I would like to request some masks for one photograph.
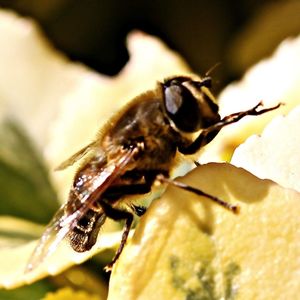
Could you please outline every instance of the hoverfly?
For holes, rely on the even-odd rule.
[[[136,97],[120,112],[111,118],[98,138],[60,165],[58,169],[63,169],[71,165],[84,156],[88,157],[75,175],[68,200],[57,212],[43,234],[28,263],[26,270],[30,271],[43,261],[57,246],[64,238],[68,238],[71,247],[78,252],[88,251],[95,244],[100,229],[107,218],[125,221],[123,233],[120,245],[113,259],[105,270],[110,270],[121,254],[125,244],[135,215],[141,216],[145,213],[146,208],[124,200],[130,195],[144,195],[150,191],[155,182],[165,182],[207,197],[237,214],[238,207],[199,190],[170,179],[170,175],[177,152],[186,155],[193,154],[211,141],[223,127],[236,122],[246,116],[252,115],[256,116],[278,108],[280,104],[263,110],[260,103],[248,110],[231,114],[221,119],[218,111],[218,107],[209,89],[211,85],[211,77],[174,76],[158,83],[156,88]],[[197,134],[196,138],[192,138],[192,134]]]

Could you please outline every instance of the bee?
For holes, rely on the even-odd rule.
[[[95,140],[72,156],[58,167],[59,171],[73,164],[85,156],[85,160],[76,173],[74,179],[67,202],[59,209],[46,229],[36,247],[26,267],[26,271],[30,271],[38,266],[46,257],[52,253],[63,239],[67,238],[72,248],[79,253],[90,250],[96,242],[99,231],[107,218],[118,221],[124,220],[124,227],[120,245],[110,264],[106,266],[106,270],[110,271],[122,252],[135,216],[142,216],[147,209],[134,203],[129,196],[142,196],[150,192],[155,182],[171,184],[208,198],[234,213],[238,213],[238,207],[199,190],[171,179],[170,174],[174,166],[177,154],[190,155],[195,153],[215,138],[218,133],[223,127],[238,121],[246,116],[257,116],[278,108],[281,104],[268,108],[263,109],[261,102],[249,110],[235,113],[221,118],[218,112],[218,106],[210,91],[211,83],[211,77],[202,78],[191,76],[174,76],[157,83],[156,88],[136,97],[118,113],[111,118]]]

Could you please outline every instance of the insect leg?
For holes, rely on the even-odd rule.
[[[222,128],[230,124],[237,122],[246,116],[257,116],[276,109],[280,107],[282,103],[277,104],[277,105],[272,107],[258,110],[263,105],[261,101],[257,105],[250,109],[245,111],[234,113],[225,117],[214,125],[212,125],[205,129],[203,129],[199,136],[190,144],[186,146],[187,145],[180,146],[178,149],[180,152],[187,155],[196,153],[199,149],[209,143],[217,134]]]
[[[194,160],[194,163],[196,167],[199,167],[201,165],[198,161]]]
[[[111,271],[114,264],[118,259],[120,256],[122,252],[128,237],[129,232],[133,221],[133,214],[127,211],[120,209],[112,207],[111,204],[104,200],[100,203],[107,217],[117,221],[126,219],[125,220],[124,228],[120,245],[112,261],[104,268],[107,272]]]
[[[278,104],[272,107],[267,108],[258,110],[259,107],[263,106],[263,105],[262,101],[257,104],[257,105],[250,109],[245,111],[234,113],[225,117],[219,122],[214,125],[213,124],[210,128],[212,127],[212,130],[219,129],[219,130],[223,127],[230,124],[234,123],[238,121],[244,117],[249,115],[256,116],[263,114],[270,111],[274,110],[278,108],[282,105],[282,103],[278,103]]]
[[[157,178],[158,181],[167,183],[177,187],[193,193],[197,195],[206,197],[207,198],[228,210],[236,214],[240,213],[239,212],[239,206],[231,204],[222,200],[199,189],[192,187],[181,182],[175,181],[168,178],[162,175],[158,175]]]

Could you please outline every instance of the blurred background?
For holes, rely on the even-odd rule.
[[[168,46],[178,52],[188,63],[195,73],[204,74],[216,64],[220,64],[213,72],[214,90],[216,94],[231,81],[239,79],[249,67],[271,54],[282,40],[300,34],[300,0],[242,0],[238,1],[202,0],[128,1],[104,0],[0,0],[0,7],[13,10],[24,16],[32,18],[38,22],[44,33],[54,46],[74,61],[82,62],[98,72],[112,76],[118,73],[127,62],[126,36],[131,30],[138,29],[161,38]],[[22,163],[10,166],[0,157],[0,215],[14,215],[44,224],[57,208],[57,204],[52,201],[57,197],[47,178],[47,173],[39,155],[35,155],[24,137],[14,125],[4,129],[6,135],[15,136],[11,149],[23,149],[17,158]],[[101,273],[103,261],[97,261],[97,256],[94,261],[87,262],[79,267],[75,267],[56,277],[45,279],[34,284],[11,291],[0,290],[0,299],[10,300],[27,299],[40,299],[47,292],[66,286],[83,289],[98,295],[100,299],[106,299],[108,275]],[[28,207],[32,206],[36,209],[24,209],[24,199],[32,198],[32,204],[26,202]],[[0,152],[4,150],[2,136],[0,131]],[[16,199],[15,204],[10,204],[2,199]],[[9,181],[13,182],[20,189],[11,189]],[[45,199],[39,204],[33,204],[36,199]],[[278,76],[284,76],[279,69]],[[107,261],[113,255],[109,252]],[[26,176],[23,176],[22,167]],[[29,178],[28,174],[35,177]]]
[[[67,0],[0,0],[0,6],[13,9],[25,16],[29,16],[38,21],[47,36],[55,46],[74,60],[83,62],[99,72],[110,75],[117,74],[129,58],[125,45],[126,34],[133,29],[139,29],[159,37],[172,48],[180,53],[187,61],[196,73],[203,74],[216,64],[220,63],[213,76],[217,83],[215,87],[216,93],[229,82],[240,77],[247,68],[262,58],[271,54],[275,47],[286,37],[296,35],[300,30],[300,2],[296,0],[251,0],[229,1],[212,0],[208,1],[201,0],[187,1],[172,0],[156,1],[145,1],[89,0],[85,1]]]

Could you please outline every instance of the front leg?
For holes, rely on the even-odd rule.
[[[275,106],[269,108],[263,109],[257,109],[263,104],[260,101],[257,105],[250,109],[245,111],[234,113],[230,115],[225,117],[221,120],[215,124],[207,128],[203,129],[198,137],[191,144],[178,147],[178,151],[186,155],[192,154],[196,153],[199,149],[209,143],[218,133],[222,128],[230,124],[235,123],[246,116],[257,116],[276,109],[280,107],[283,103],[280,103]]]

